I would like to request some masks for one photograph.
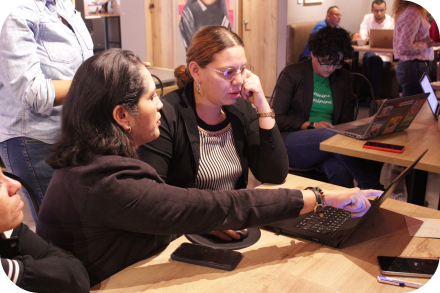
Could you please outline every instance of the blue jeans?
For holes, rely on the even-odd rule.
[[[419,82],[421,77],[424,73],[429,74],[429,62],[419,61],[421,60],[415,60],[403,61],[399,60],[397,65],[396,74],[397,80],[402,88],[402,94],[404,97],[407,96],[423,93],[422,89]]]
[[[365,75],[372,85],[375,95],[379,95],[381,92],[381,87],[383,72],[383,70],[390,66],[391,62],[383,62],[382,58],[373,52],[368,52],[364,54],[362,62],[366,69]]]
[[[37,140],[25,137],[16,137],[0,143],[0,155],[8,171],[16,175],[25,181],[32,189],[36,197],[38,205],[41,204],[44,194],[55,171],[48,165],[44,161],[49,154],[50,145]],[[22,191],[28,202],[34,220],[37,225],[37,216],[33,208],[30,197],[23,187]]]
[[[384,190],[379,181],[380,174],[375,174],[368,161],[363,159],[322,151],[319,148],[320,143],[338,134],[321,127],[321,129],[301,130],[290,133],[285,140],[285,145],[288,153],[289,163],[291,167],[304,169],[317,165],[324,171],[328,178],[330,183],[350,188],[353,187],[353,178],[357,181],[360,188],[365,189],[375,189]]]

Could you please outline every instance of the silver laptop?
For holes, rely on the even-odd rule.
[[[393,38],[394,30],[390,29],[371,29],[370,32],[369,44],[371,48],[393,48]]]
[[[421,94],[388,100],[386,100],[382,103],[377,112],[373,117],[371,117],[337,125],[332,128],[327,128],[327,129],[344,135],[363,140],[386,134],[388,134],[404,130],[409,127],[416,116],[419,112],[429,95],[426,92]]]
[[[351,218],[351,213],[343,210],[331,207],[325,207],[323,211],[325,216],[321,217],[313,212],[302,215],[295,219],[286,220],[270,224],[267,228],[279,233],[289,234],[295,237],[303,238],[311,241],[338,248],[342,246],[362,225],[370,217],[378,210],[380,206],[392,193],[396,187],[408,174],[426,153],[429,150],[425,150],[417,159],[396,178],[390,184],[380,197],[376,197],[374,200],[370,200],[371,206],[369,210],[361,217],[355,218]]]
[[[438,120],[439,116],[440,107],[439,104],[436,94],[431,85],[431,80],[430,82],[429,76],[424,73],[420,81],[421,86],[422,88],[425,93],[429,93],[429,95],[427,99],[429,105],[431,109],[435,119]]]

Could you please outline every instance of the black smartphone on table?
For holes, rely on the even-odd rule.
[[[424,277],[431,278],[437,270],[439,263],[439,258],[412,258],[384,256],[378,256],[377,259],[380,268],[380,272],[385,275],[407,276],[412,277]]]
[[[386,143],[376,142],[372,141],[368,141],[362,146],[365,148],[380,150],[388,151],[397,153],[401,153],[405,150],[405,146],[392,144]]]
[[[236,267],[242,258],[242,254],[239,252],[231,250],[213,248],[201,245],[189,243],[182,243],[171,255],[171,259],[182,262],[198,265],[214,268],[230,271],[236,268]]]

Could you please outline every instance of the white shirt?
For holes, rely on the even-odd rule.
[[[373,29],[394,29],[395,22],[393,18],[385,13],[385,20],[381,23],[380,24],[376,22],[373,12],[369,14],[366,14],[360,26],[360,29],[359,33],[362,39],[364,39],[370,36],[370,30]],[[392,58],[392,54],[387,54],[381,55],[377,55],[380,56],[384,62],[391,62]]]

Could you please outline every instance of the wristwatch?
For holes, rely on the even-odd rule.
[[[304,189],[306,190],[310,190],[314,192],[316,197],[316,203],[314,207],[314,212],[318,214],[321,217],[323,217],[323,212],[322,212],[326,205],[325,201],[325,197],[322,190],[318,187],[308,187]]]
[[[257,111],[258,117],[270,117],[275,118],[275,113],[273,109],[272,108],[270,112],[262,113],[258,113]]]
[[[307,127],[307,129],[315,129],[315,122],[310,122],[310,123]]]

